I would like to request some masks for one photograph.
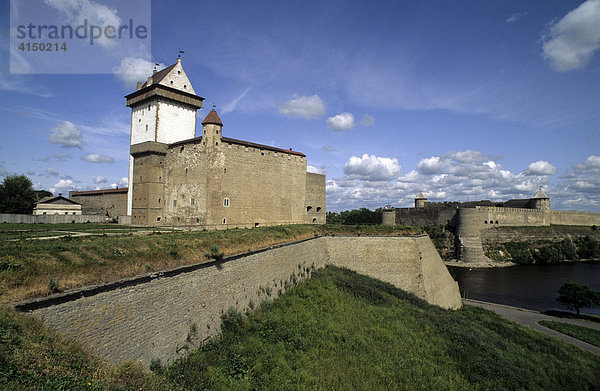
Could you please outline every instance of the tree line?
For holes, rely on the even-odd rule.
[[[34,190],[32,181],[26,175],[10,175],[5,177],[2,183],[0,183],[0,213],[17,214],[31,214],[34,208],[36,202],[45,197],[52,196],[51,192],[43,190],[38,191]]]

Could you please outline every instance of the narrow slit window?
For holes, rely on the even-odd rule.
[[[223,201],[223,206],[225,207],[229,207],[230,205],[230,199],[228,198],[224,198]]]

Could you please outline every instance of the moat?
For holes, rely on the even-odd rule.
[[[569,310],[556,301],[558,288],[565,282],[570,281],[588,285],[595,289],[600,291],[600,262],[575,262],[571,263],[540,264],[532,265],[519,265],[510,267],[473,269],[448,266],[450,272],[459,284],[462,297],[542,311],[551,309],[562,310]],[[600,315],[600,307],[582,309],[582,313]]]

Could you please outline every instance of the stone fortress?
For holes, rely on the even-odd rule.
[[[513,199],[503,202],[493,202],[488,200],[465,202],[428,202],[426,197],[421,193],[416,196],[414,208],[384,208],[382,215],[382,224],[387,225],[401,224],[416,226],[442,225],[450,227],[455,232],[457,239],[458,259],[467,262],[489,262],[483,251],[480,232],[485,229],[504,226],[534,226],[567,225],[587,226],[600,225],[600,213],[572,211],[551,210],[549,198],[540,188],[531,199]]]
[[[210,229],[303,223],[325,224],[326,211],[325,176],[307,172],[306,156],[300,152],[224,137],[222,122],[214,107],[202,121],[202,137],[196,137],[196,115],[204,99],[196,94],[178,58],[176,63],[153,74],[144,84],[138,83],[136,91],[126,96],[127,106],[132,109],[129,175],[129,189],[70,192],[70,199],[80,203],[85,213],[114,217],[126,212],[134,225],[157,226],[199,226]]]

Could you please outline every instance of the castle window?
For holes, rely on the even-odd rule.
[[[180,74],[181,74],[181,71],[179,69],[177,73]]]
[[[229,207],[230,205],[230,199],[228,198],[224,198],[223,201],[223,206],[225,207]]]
[[[261,150],[260,153],[261,156],[264,156],[265,152],[264,154],[264,151]]]
[[[176,207],[177,203],[177,200],[173,200],[173,207]]]
[[[188,86],[184,85],[184,89],[188,88],[186,87]]]
[[[215,145],[218,146],[218,142],[215,142]]]
[[[161,201],[160,197],[158,200],[158,204],[160,205]]]
[[[248,152],[248,147],[245,147],[245,152]]]
[[[140,182],[142,182],[142,176],[140,176]]]
[[[170,84],[173,85],[173,81],[171,79]]]
[[[155,220],[160,221],[161,219],[161,217],[157,217],[157,219]]]
[[[226,224],[226,218],[223,218],[222,223],[225,224]]]
[[[180,149],[180,153],[184,151],[184,147],[183,145]]]
[[[224,173],[226,173],[226,168],[224,168]]]
[[[488,221],[486,219],[484,223],[487,224],[488,224]]]
[[[148,111],[152,110],[151,109],[151,107],[149,104],[148,106]]]
[[[321,207],[317,207],[316,211],[319,212],[321,211]]]
[[[307,206],[307,212],[309,212],[312,208],[312,206]]]
[[[498,224],[498,221],[495,221],[495,224]]]
[[[141,118],[137,121],[140,122],[141,122]]]
[[[195,203],[195,199],[193,198],[191,198],[190,203],[192,207]]]
[[[317,221],[316,217],[315,219],[314,217],[312,220],[313,223]]]
[[[148,124],[146,124],[146,132],[148,132]]]

